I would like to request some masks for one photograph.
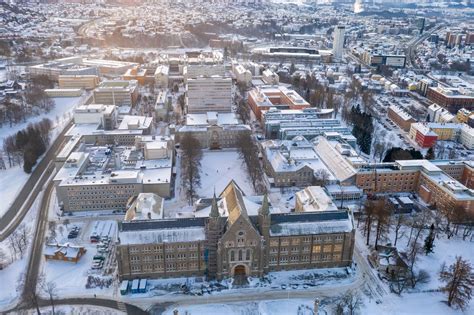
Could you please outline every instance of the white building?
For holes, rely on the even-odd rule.
[[[79,106],[74,109],[74,120],[75,124],[99,124],[104,130],[108,130],[115,129],[117,122],[117,115],[116,105],[90,104],[88,105],[83,105]]]
[[[334,31],[333,51],[334,57],[336,60],[340,60],[342,58],[344,45],[345,27],[343,26],[337,26]]]
[[[155,73],[154,74],[155,80],[155,84],[160,87],[166,88],[168,87],[169,77],[169,66],[165,65],[159,65],[156,69]]]
[[[252,79],[252,74],[249,70],[245,69],[242,65],[239,64],[234,67],[234,72],[237,82],[240,83],[247,85],[249,85]]]
[[[262,74],[262,79],[266,84],[273,85],[278,85],[279,83],[279,76],[275,73],[269,69],[266,69]]]
[[[467,149],[472,150],[474,149],[474,128],[471,127],[465,124],[464,124],[461,129],[460,140],[461,144],[463,144]]]
[[[212,76],[208,77],[201,77],[188,79],[187,84],[187,95],[186,99],[187,103],[187,112],[190,113],[224,112],[231,112],[232,96],[232,79],[219,76]]]

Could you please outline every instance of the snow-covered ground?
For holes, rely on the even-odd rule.
[[[285,300],[268,300],[257,302],[236,303],[222,304],[208,304],[187,306],[173,307],[168,308],[164,313],[164,315],[172,315],[174,310],[177,309],[180,314],[199,315],[197,314],[216,315],[220,315],[224,314],[229,315],[288,315],[292,314],[305,315],[313,315],[314,301],[303,299],[287,299]],[[319,309],[323,310],[323,306]]]
[[[244,286],[233,286],[233,279],[226,279],[220,282],[213,281],[209,283],[201,277],[159,279],[147,280],[147,293],[128,294],[122,297],[132,303],[143,298],[151,298],[161,296],[165,297],[170,294],[180,294],[193,296],[210,295],[220,295],[249,294],[249,292],[284,292],[285,289],[289,292],[300,292],[312,288],[322,288],[326,286],[349,285],[353,283],[356,279],[356,273],[347,274],[346,268],[334,268],[330,269],[315,269],[271,272],[263,278],[248,277],[248,284]]]
[[[439,280],[438,275],[443,261],[448,266],[455,261],[456,256],[461,256],[470,262],[471,266],[474,265],[474,242],[469,241],[469,238],[462,240],[462,232],[460,231],[460,236],[454,236],[448,240],[445,233],[439,233],[434,242],[434,252],[427,255],[420,253],[415,264],[415,271],[424,270],[428,272],[430,276],[430,280],[426,283],[417,285],[415,289],[410,288],[400,296],[393,293],[388,294],[384,298],[383,303],[377,304],[375,300],[365,297],[364,306],[360,313],[364,314],[428,314],[432,315],[465,314],[474,314],[474,302],[472,301],[464,312],[448,307],[445,302],[447,298],[446,293],[435,292],[442,284]],[[410,232],[409,227],[404,227],[401,233],[404,235],[397,241],[397,247],[399,251],[406,251],[406,247]],[[392,230],[388,235],[386,242],[394,242],[394,233]],[[424,231],[423,235],[419,239],[419,243],[423,244],[428,231]],[[366,238],[358,231],[356,237],[360,240]],[[358,242],[359,245],[365,242]],[[371,244],[375,243],[372,239]]]
[[[18,132],[20,130],[26,128],[29,123],[37,122],[45,118],[49,118],[53,123],[51,134],[51,143],[64,128],[64,126],[71,114],[72,109],[83,99],[79,97],[73,98],[53,98],[55,105],[54,109],[50,112],[35,117],[31,117],[27,122],[13,125],[11,128],[8,124],[4,124],[0,129],[0,144],[3,143],[3,139]],[[27,180],[29,175],[24,172],[21,165],[17,165],[11,168],[8,167],[8,162],[5,157],[4,159],[7,169],[5,170],[0,170],[0,190],[2,193],[2,202],[0,205],[0,218],[7,211],[12,202]]]
[[[57,295],[62,298],[84,296],[91,297],[95,295],[110,298],[114,295],[117,287],[115,270],[110,274],[106,275],[102,274],[106,267],[114,265],[115,257],[115,253],[112,248],[105,261],[104,268],[100,270],[91,270],[93,258],[97,253],[96,243],[90,243],[89,238],[94,225],[97,219],[93,218],[85,219],[78,221],[70,219],[70,222],[67,227],[62,223],[67,217],[63,217],[60,221],[56,220],[56,240],[61,244],[68,243],[85,247],[86,252],[77,263],[49,260],[42,259],[42,270],[46,277],[46,282],[55,282],[57,289]],[[112,279],[114,283],[109,287],[99,287],[86,289],[86,285],[88,276],[93,276],[102,279]],[[73,225],[77,226],[81,229],[77,238],[68,240],[67,236]],[[115,238],[117,226],[114,221],[109,221],[113,223],[113,230],[111,234]],[[41,291],[40,294],[45,295]]]
[[[199,196],[206,197],[211,197],[214,189],[217,194],[221,192],[232,179],[236,182],[246,195],[253,195],[254,191],[246,169],[246,167],[242,159],[240,159],[239,154],[236,150],[223,150],[219,151],[204,151],[201,163],[201,186],[198,190]]]
[[[18,297],[17,284],[24,273],[26,268],[31,247],[31,240],[27,252],[21,260],[19,258],[12,263],[11,255],[13,254],[8,239],[7,239],[0,243],[0,249],[8,258],[5,260],[9,263],[0,271],[0,283],[2,284],[0,287],[0,310],[10,308],[15,302]],[[33,235],[40,203],[44,192],[40,193],[22,222],[22,224],[24,223],[30,231],[30,235]]]
[[[126,314],[126,313],[118,310],[101,307],[95,306],[73,305],[66,306],[62,305],[58,306],[55,306],[55,312],[54,314],[59,315],[67,315],[71,314],[78,315],[117,315]],[[52,307],[40,307],[41,314],[49,315],[53,314],[52,311]],[[38,313],[34,308],[27,313],[24,313],[28,315],[34,315]]]

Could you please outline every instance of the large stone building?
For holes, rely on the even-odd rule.
[[[198,140],[202,148],[218,149],[223,148],[235,148],[240,135],[246,134],[250,134],[251,131],[250,126],[241,124],[234,113],[225,113],[209,112],[206,114],[188,114],[186,118],[186,125],[181,127],[177,131],[177,141],[186,134],[190,134]]]
[[[205,276],[210,279],[221,279],[232,277],[243,282],[247,276],[260,277],[270,271],[318,268],[343,267],[351,265],[354,246],[355,229],[352,217],[349,212],[340,210],[293,213],[276,213],[269,204],[266,196],[247,197],[232,180],[219,196],[211,199],[208,207],[195,211],[193,218],[142,220],[135,220],[120,223],[119,240],[117,247],[117,260],[119,264],[119,275],[121,279]]]

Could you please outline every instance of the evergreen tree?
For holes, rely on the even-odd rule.
[[[425,159],[430,160],[434,160],[435,158],[435,156],[434,147],[430,147],[427,152],[425,156]]]
[[[424,242],[424,250],[426,255],[433,252],[434,246],[434,224],[432,224],[430,228],[430,232],[426,238]]]

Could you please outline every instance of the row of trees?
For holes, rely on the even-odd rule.
[[[186,196],[190,205],[192,205],[194,201],[197,196],[197,189],[200,187],[201,183],[200,173],[202,153],[202,149],[198,140],[194,136],[187,132],[180,140],[181,156],[181,169],[182,187],[184,188]]]
[[[31,173],[32,167],[36,164],[38,157],[42,155],[45,152],[50,140],[49,134],[52,124],[51,120],[46,118],[36,123],[30,123],[27,128],[19,131],[15,134],[4,138],[3,145],[3,149],[8,159],[9,167],[19,164],[23,161],[23,168],[26,173]]]
[[[253,187],[256,192],[264,192],[263,174],[258,155],[259,151],[258,146],[252,138],[251,133],[240,134],[237,141],[237,146],[240,156],[243,160],[245,162],[248,174],[252,183]]]
[[[360,147],[361,151],[366,154],[370,154],[372,141],[372,136],[374,129],[371,115],[361,111],[360,105],[358,105],[351,108],[350,112],[349,121],[353,126],[352,134],[356,137],[358,146]]]
[[[43,91],[45,89],[54,87],[54,83],[46,76],[40,76],[34,78],[24,94],[19,94],[15,99],[7,97],[1,102],[2,108],[0,111],[0,125],[7,122],[11,127],[15,124],[26,121],[27,117],[34,116],[44,113],[49,113],[54,108],[55,104],[53,100]]]

